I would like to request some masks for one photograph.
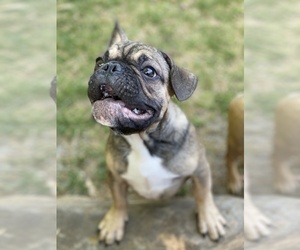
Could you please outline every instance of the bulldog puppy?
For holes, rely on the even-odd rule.
[[[228,110],[228,123],[227,146],[226,162],[227,168],[227,186],[229,191],[234,194],[240,194],[243,189],[243,178],[241,174],[240,176],[239,169],[239,165],[244,165],[244,98],[242,94],[239,94],[230,102]]]
[[[212,240],[216,241],[225,234],[224,226],[226,222],[214,204],[211,186],[212,186],[210,168],[205,155],[205,150],[202,145],[198,144],[195,129],[181,110],[171,101],[171,97],[175,95],[180,102],[189,98],[195,90],[197,83],[197,79],[195,75],[176,65],[172,59],[164,52],[143,43],[130,41],[120,27],[116,23],[108,48],[105,53],[97,58],[94,72],[90,78],[88,85],[88,96],[92,105],[92,114],[97,122],[111,128],[106,149],[106,162],[109,172],[109,184],[113,199],[112,206],[98,226],[100,230],[99,239],[107,244],[112,244],[121,240],[124,235],[124,226],[128,218],[126,196],[129,185],[139,194],[147,199],[161,199],[173,196],[181,186],[188,178],[192,179],[198,216],[197,223],[200,233],[204,235],[208,234]]]
[[[291,166],[300,164],[300,94],[294,93],[281,100],[277,105],[275,112],[275,128],[274,143],[272,161],[273,159],[274,177],[274,185],[277,191],[284,193],[290,193],[295,190],[298,184],[299,179],[296,175],[292,173]]]

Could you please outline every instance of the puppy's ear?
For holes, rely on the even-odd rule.
[[[112,34],[109,44],[109,47],[119,42],[124,42],[128,41],[128,39],[125,33],[121,28],[118,23],[119,22],[115,22],[115,26],[113,31]]]
[[[198,81],[197,77],[193,74],[184,69],[177,66],[173,61],[166,53],[162,52],[163,55],[170,68],[170,81],[172,89],[174,93],[179,101],[183,101],[189,98],[193,93],[196,88]]]

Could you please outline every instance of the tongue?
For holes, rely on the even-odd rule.
[[[96,121],[101,124],[105,126],[113,127],[117,125],[116,122],[117,117],[121,114],[122,107],[124,107],[124,103],[120,101],[116,101],[112,99],[108,98],[101,101],[97,101],[93,103],[92,113]]]
[[[92,108],[92,113],[96,121],[101,124],[112,128],[118,127],[119,125],[126,126],[133,123],[136,124],[142,123],[152,117],[153,112],[147,112],[141,109],[134,107],[128,107],[125,103],[120,100],[115,100],[112,98],[105,98],[107,99],[95,101]]]

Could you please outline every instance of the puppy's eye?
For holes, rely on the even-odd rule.
[[[143,74],[144,74],[149,77],[152,78],[154,78],[157,74],[155,70],[151,67],[149,67],[151,66],[147,67],[142,70]]]

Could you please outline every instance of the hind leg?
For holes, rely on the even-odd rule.
[[[233,153],[229,151],[227,154],[226,158],[227,172],[227,187],[230,193],[231,192],[233,194],[239,194],[242,192],[243,188],[243,178],[240,174],[238,168],[238,162],[239,164],[238,158]]]

